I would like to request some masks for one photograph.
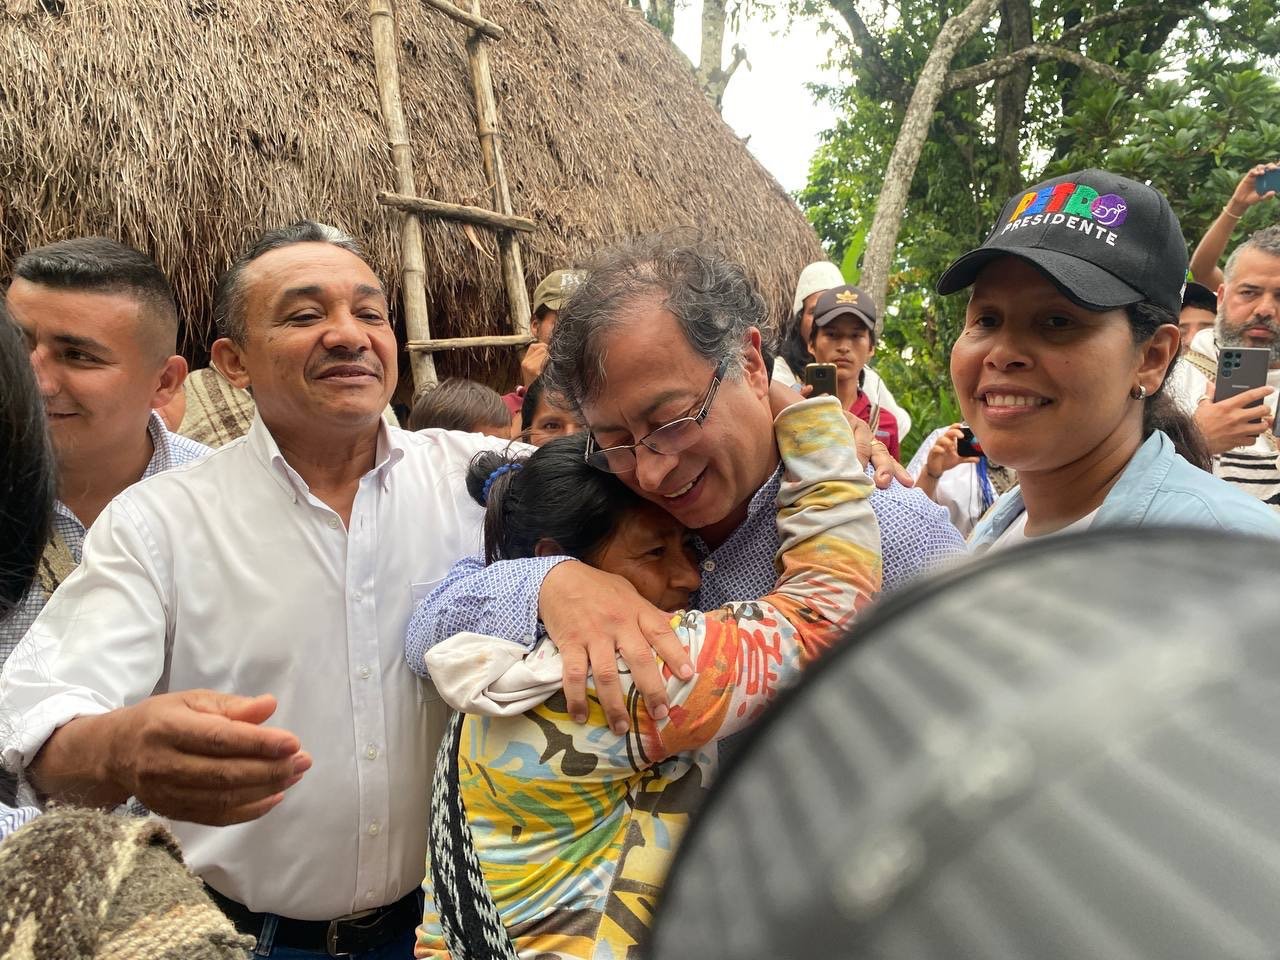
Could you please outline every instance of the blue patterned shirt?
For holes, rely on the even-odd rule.
[[[148,425],[148,432],[152,441],[154,452],[140,480],[196,460],[210,452],[210,448],[186,437],[168,431],[163,421],[157,413],[152,411]],[[37,580],[9,616],[0,620],[0,665],[4,664],[43,608],[50,595]],[[60,501],[54,501],[53,532],[61,535],[77,564],[81,563],[83,547],[87,529],[68,507]]]
[[[0,841],[4,840],[9,835],[39,815],[40,811],[36,808],[24,806],[14,808],[0,802]]]
[[[486,566],[481,557],[469,557],[459,561],[437,588],[417,607],[408,625],[405,656],[412,670],[426,677],[425,651],[457,632],[475,632],[501,637],[533,647],[538,631],[538,602],[543,579],[556,564],[570,558],[554,557],[502,561]],[[774,563],[780,544],[776,519],[776,502],[783,475],[781,466],[749,502],[747,517],[719,547],[712,549],[697,539],[702,581],[690,604],[692,609],[711,610],[730,602],[767,596],[775,587],[777,574]],[[948,512],[919,491],[894,482],[885,490],[874,489],[870,501],[880,525],[884,573],[882,594],[898,589],[921,575],[967,553],[963,538],[949,520]]]

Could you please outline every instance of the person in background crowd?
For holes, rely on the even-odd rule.
[[[782,325],[778,338],[778,354],[771,367],[772,378],[783,385],[797,387],[803,383],[806,365],[813,361],[809,346],[814,306],[821,292],[834,287],[844,285],[845,281],[838,267],[828,261],[817,261],[806,266],[798,279],[791,315]],[[878,399],[879,405],[893,414],[899,428],[899,436],[905,436],[911,429],[912,419],[908,411],[900,405],[874,368],[866,366],[863,388],[872,396]],[[877,328],[874,332],[877,340],[881,331]]]
[[[50,596],[80,563],[86,532],[114,496],[141,479],[190,462],[209,452],[208,448],[170,432],[158,413],[181,391],[187,371],[186,360],[176,355],[177,311],[169,281],[149,257],[103,236],[62,241],[30,251],[18,258],[6,299],[9,312],[25,337],[45,409],[58,470],[53,526],[39,564],[37,578],[18,607],[0,621],[0,665],[9,657]]]
[[[510,415],[500,394],[483,384],[462,378],[448,378],[421,393],[415,400],[408,422],[408,429],[415,431],[433,428],[483,434],[502,439],[511,439]]]
[[[561,395],[546,388],[544,379],[539,377],[530,384],[525,394],[521,411],[521,428],[520,437],[533,446],[540,447],[553,439],[577,433],[583,429],[583,424],[577,413],[571,409]]]
[[[694,532],[703,581],[695,602],[706,610],[746,596],[765,596],[773,587],[779,542],[772,509],[784,478],[772,429],[770,391],[795,392],[768,380],[759,340],[767,309],[742,268],[711,247],[658,236],[603,252],[563,308],[552,344],[547,385],[562,392],[589,425],[591,449],[611,452],[601,463],[641,496],[657,504]],[[619,651],[631,668],[633,682],[651,710],[664,710],[666,686],[653,662],[655,652],[672,672],[691,668],[683,648],[676,644],[665,614],[639,596],[629,583],[565,557],[538,557],[483,565],[476,557],[462,561],[414,614],[405,646],[410,667],[423,672],[425,650],[459,631],[491,634],[531,646],[540,618],[563,656],[569,710],[586,719],[585,682],[589,664],[610,725],[624,732],[631,722],[618,686],[616,660]],[[964,553],[964,543],[942,509],[918,492],[891,481],[896,476],[912,481],[877,442],[872,454],[878,488],[871,497],[882,535],[886,592]]]
[[[1180,355],[1185,355],[1195,337],[1202,331],[1211,329],[1215,324],[1217,312],[1217,297],[1213,291],[1201,284],[1191,281],[1185,285],[1178,325],[1180,334]]]
[[[743,729],[834,640],[879,587],[879,538],[868,500],[871,484],[858,458],[849,422],[833,397],[804,400],[784,390],[774,430],[787,477],[770,511],[778,529],[780,578],[767,595],[704,612],[686,610],[700,577],[686,529],[669,513],[582,460],[588,444],[577,437],[547,445],[525,460],[482,454],[467,477],[473,496],[486,505],[486,559],[564,554],[625,579],[654,606],[672,613],[677,635],[698,668],[690,679],[666,678],[671,712],[657,721],[637,710],[629,733],[611,732],[594,697],[585,730],[570,718],[560,686],[563,668],[553,643],[545,639],[530,653],[506,640],[466,635],[434,647],[427,659],[446,701],[494,715],[459,715],[438,767],[433,821],[427,904],[416,957],[471,956],[498,937],[522,954],[571,958],[630,955],[640,941],[689,817],[700,805],[718,767],[713,743]],[[493,902],[501,928],[481,931],[468,920],[482,902]]]
[[[1224,282],[1223,271],[1218,268],[1235,228],[1252,205],[1275,198],[1277,192],[1273,190],[1260,193],[1257,188],[1257,178],[1270,171],[1280,169],[1280,163],[1259,163],[1247,171],[1237,185],[1227,203],[1197,246],[1190,260],[1190,273],[1193,280],[1212,290],[1218,290]]]
[[[513,418],[519,416],[525,391],[542,372],[548,357],[547,348],[555,328],[561,307],[565,299],[581,280],[581,272],[561,268],[549,274],[540,281],[534,291],[530,329],[535,341],[528,346],[521,362],[521,381],[515,390],[502,396]]]
[[[261,956],[400,958],[410,953],[420,912],[431,761],[449,711],[402,663],[403,638],[414,597],[479,545],[481,513],[458,482],[475,453],[506,445],[490,438],[448,431],[413,433],[392,428],[379,419],[396,385],[397,351],[384,290],[353,240],[331,227],[305,221],[264,234],[225,274],[215,293],[214,361],[237,388],[252,388],[258,413],[249,434],[193,464],[149,478],[115,498],[88,533],[84,561],[54,595],[0,675],[0,714],[11,720],[0,755],[41,796],[110,808],[131,795],[170,821],[192,867],[239,930],[257,938]]]
[[[1261,504],[1208,473],[1209,456],[1198,430],[1163,389],[1178,352],[1177,320],[1186,268],[1185,248],[1178,222],[1163,195],[1149,186],[1099,170],[1085,170],[1040,183],[1009,199],[987,241],[954,262],[938,281],[938,293],[949,294],[972,286],[964,328],[951,353],[952,380],[962,411],[991,458],[1018,471],[1019,485],[1003,495],[970,539],[976,549],[1003,548],[1040,536],[1095,527],[1161,525],[1195,526],[1280,537],[1280,518]]]
[[[827,290],[818,296],[813,307],[809,348],[815,362],[835,364],[837,368],[837,392],[842,405],[853,414],[871,425],[876,438],[885,444],[890,455],[896,460],[900,457],[898,424],[893,414],[863,389],[868,360],[874,355],[876,343],[876,312],[871,297],[857,287],[841,285]]]
[[[958,447],[965,434],[966,424],[957,423],[938,429],[926,437],[908,466],[908,470],[916,479],[916,487],[936,502],[947,509],[952,522],[966,538],[1000,496],[1017,484],[1017,474],[1012,470],[994,463],[984,454],[977,456],[962,456]]]
[[[1192,414],[1214,458],[1214,474],[1264,502],[1280,508],[1280,466],[1273,421],[1276,408],[1276,390],[1280,388],[1280,225],[1258,230],[1233,251],[1225,266],[1224,281],[1217,298],[1218,310],[1214,329],[1198,334],[1171,380],[1171,389],[1183,410]],[[1269,349],[1271,358],[1267,384],[1217,402],[1213,401],[1219,348],[1246,347]]]

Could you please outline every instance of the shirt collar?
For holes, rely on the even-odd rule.
[[[762,510],[767,508],[771,522],[776,512],[776,503],[783,476],[783,466],[780,462],[772,475],[754,494],[748,504],[747,515],[719,547],[714,550],[699,536],[695,535],[695,545],[700,556],[705,557],[724,550],[733,550],[739,545],[735,542],[742,536],[751,537],[750,531]]]
[[[1118,525],[1135,526],[1140,525],[1173,465],[1176,451],[1171,440],[1161,431],[1155,429],[1137,450],[1104,500],[1095,522],[1099,525]]]
[[[1141,523],[1173,464],[1175,451],[1172,443],[1163,432],[1156,430],[1141,444],[1100,506],[1095,521],[1096,526],[1124,525],[1135,526]],[[1025,509],[1019,485],[1005,493],[991,510],[989,524],[982,525],[983,536],[972,544],[976,549],[986,547],[995,541]]]
[[[153,445],[153,455],[142,475],[142,480],[167,470],[173,466],[173,450],[170,433],[161,416],[153,409],[150,413],[147,430]]]
[[[269,429],[255,409],[253,421],[246,435],[247,446],[267,469],[274,479],[296,502],[298,496],[308,496],[310,486],[285,459]],[[392,429],[383,419],[379,418],[377,448],[374,466],[370,473],[377,474],[380,486],[385,491],[390,489],[390,473],[393,467],[404,458],[405,448],[399,435],[401,431]]]

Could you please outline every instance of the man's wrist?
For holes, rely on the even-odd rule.
[[[1231,209],[1231,205],[1229,202],[1222,210],[1222,214],[1236,221],[1241,220],[1245,213],[1236,214]]]

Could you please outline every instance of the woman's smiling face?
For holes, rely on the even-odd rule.
[[[952,379],[963,414],[992,460],[1021,471],[1052,470],[1080,460],[1121,430],[1136,428],[1140,439],[1142,406],[1130,398],[1149,351],[1134,342],[1125,309],[1094,312],[1072,302],[1039,270],[1017,257],[1003,257],[988,264],[976,278],[966,313],[965,326],[951,353]],[[1154,393],[1158,380],[1147,389]]]

